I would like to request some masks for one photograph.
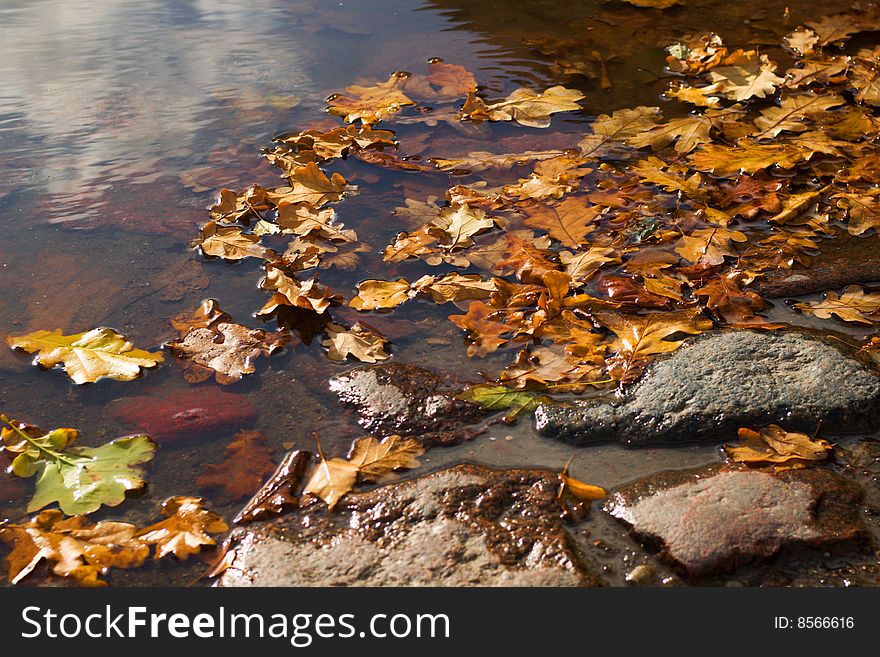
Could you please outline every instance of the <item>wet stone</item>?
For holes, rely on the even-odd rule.
[[[418,436],[425,445],[439,444],[449,445],[468,440],[483,432],[481,428],[469,427],[485,418],[489,414],[478,405],[455,398],[464,387],[419,367],[401,364],[384,364],[357,368],[329,380],[329,386],[343,404],[352,408],[359,414],[359,424],[370,433],[380,435],[395,434]]]
[[[777,472],[758,470],[725,470],[712,466],[700,470],[667,472],[640,480],[613,493],[602,507],[606,512],[627,524],[637,538],[659,549],[661,557],[679,566],[687,575],[698,576],[730,571],[744,564],[772,557],[785,548],[823,548],[864,538],[866,530],[859,516],[862,491],[858,485],[828,470],[817,468],[788,470]]]
[[[850,284],[880,281],[880,249],[877,249],[873,237],[856,237],[843,233],[833,239],[823,240],[820,244],[820,253],[812,258],[808,268],[800,267],[767,271],[755,281],[751,288],[763,297],[770,298],[789,297],[819,293],[823,291],[842,288]]]
[[[876,428],[880,398],[880,377],[822,339],[799,333],[730,331],[705,334],[689,341],[666,358],[655,361],[639,381],[631,386],[622,398],[542,405],[535,412],[537,429],[542,434],[578,444],[584,444],[616,440],[629,445],[718,441],[733,438],[740,427],[779,423],[787,429],[812,432],[821,420],[825,433],[836,434]]]
[[[470,465],[459,466],[367,492],[349,493],[330,514],[320,502],[274,519],[237,529],[231,537],[235,558],[220,580],[220,586],[593,586],[597,581],[580,563],[561,518],[561,510],[556,499],[558,480],[554,474],[539,470],[496,470]]]

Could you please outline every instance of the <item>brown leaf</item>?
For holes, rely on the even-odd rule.
[[[225,448],[222,463],[205,464],[200,475],[196,479],[196,485],[203,490],[217,490],[214,499],[219,504],[228,504],[253,495],[260,487],[268,474],[272,473],[275,469],[271,448],[262,432],[250,430],[240,430]]]
[[[595,158],[604,157],[612,154],[626,141],[647,130],[653,128],[660,115],[658,107],[646,107],[642,106],[631,109],[624,109],[616,111],[611,115],[599,115],[591,125],[592,134],[585,137],[578,143],[583,157]]]
[[[332,114],[343,117],[346,122],[351,123],[359,120],[364,124],[373,124],[392,116],[407,106],[415,105],[415,102],[405,95],[402,90],[406,85],[408,74],[397,72],[391,75],[387,81],[368,86],[354,85],[347,87],[344,94],[333,94],[327,98],[328,106],[327,111]]]
[[[880,293],[870,292],[866,293],[862,287],[857,285],[850,285],[839,295],[831,290],[824,293],[824,301],[810,301],[798,303],[794,306],[802,311],[823,319],[829,319],[833,314],[843,321],[871,325],[877,323],[880,319]]]
[[[190,555],[198,553],[205,546],[216,546],[216,540],[209,535],[228,531],[228,525],[220,516],[203,508],[204,499],[196,497],[177,496],[167,499],[163,504],[162,509],[166,519],[141,530],[136,537],[143,543],[156,546],[154,559],[159,559],[171,554],[181,560],[187,559]]]
[[[502,338],[501,335],[508,335],[512,331],[511,327],[494,319],[496,311],[492,306],[481,301],[475,301],[469,304],[466,315],[450,315],[448,319],[461,329],[467,331],[469,336],[472,341],[467,350],[469,356],[482,357],[497,350],[502,345],[506,343],[509,338]]]
[[[233,520],[234,524],[245,524],[283,513],[286,509],[298,507],[298,493],[301,482],[311,458],[311,452],[299,450],[287,453],[284,458],[269,479],[251,499]]]
[[[194,246],[198,246],[204,255],[220,257],[229,260],[238,260],[250,257],[255,257],[269,260],[277,256],[275,252],[260,245],[260,236],[244,233],[239,226],[219,226],[213,221],[209,221],[201,230],[200,238],[194,242]]]
[[[324,329],[328,338],[321,343],[328,348],[327,357],[334,361],[344,361],[350,355],[362,362],[373,363],[390,357],[384,350],[388,343],[385,338],[359,321],[349,328],[329,322]]]
[[[266,264],[264,277],[260,284],[261,289],[273,291],[273,295],[256,314],[261,316],[270,314],[282,305],[292,306],[314,311],[319,314],[323,313],[331,307],[341,305],[343,301],[342,295],[335,294],[328,288],[319,283],[316,275],[305,281],[301,282],[286,273],[285,268],[279,264],[274,262]]]
[[[338,173],[333,173],[329,179],[315,163],[310,163],[303,167],[294,168],[288,177],[290,186],[277,188],[268,193],[268,198],[276,205],[281,205],[282,202],[290,204],[304,203],[316,208],[331,202],[339,201],[348,187],[344,177]]]
[[[782,464],[788,467],[803,467],[815,461],[825,461],[834,445],[822,439],[815,440],[803,433],[789,432],[776,425],[770,425],[756,431],[746,428],[739,429],[738,434],[743,443],[736,445],[725,444],[723,450],[732,461],[753,465],[774,464]]]
[[[44,560],[48,563],[53,574],[63,577],[69,577],[79,586],[106,586],[106,582],[100,579],[111,567],[132,568],[143,564],[149,553],[149,547],[137,537],[137,528],[129,523],[106,521],[93,524],[84,516],[64,517],[60,510],[45,510],[25,523],[4,525],[0,530],[0,540],[12,546],[12,550],[6,559],[9,583],[17,584],[30,574]]]

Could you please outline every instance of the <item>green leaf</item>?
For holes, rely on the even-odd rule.
[[[33,512],[56,502],[66,515],[88,514],[104,506],[116,506],[124,500],[127,491],[139,489],[145,485],[141,464],[151,460],[156,452],[156,445],[147,435],[136,435],[119,438],[98,447],[69,447],[79,435],[74,429],[57,429],[45,435],[32,436],[25,432],[5,416],[0,417],[11,429],[3,429],[3,439],[7,449],[18,453],[12,464],[13,474],[22,477],[36,476],[36,491],[26,510]]]
[[[550,400],[546,395],[539,391],[513,390],[505,386],[486,384],[478,384],[470,387],[458,395],[458,398],[476,403],[489,410],[509,410],[502,419],[506,423],[511,423],[524,413],[531,412],[539,405]]]

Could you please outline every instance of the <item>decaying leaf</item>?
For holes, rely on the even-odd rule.
[[[196,485],[203,490],[216,491],[214,499],[221,504],[228,504],[253,495],[264,482],[265,478],[275,470],[275,464],[272,458],[272,450],[261,431],[243,430],[238,432],[224,450],[222,462],[205,464],[196,481]]]
[[[880,319],[880,293],[872,292],[866,292],[861,286],[851,285],[840,294],[830,291],[825,292],[823,300],[798,303],[794,306],[802,311],[823,319],[828,319],[833,315],[844,321],[870,325],[877,323]]]
[[[64,370],[74,383],[80,384],[93,382],[106,378],[123,381],[133,380],[138,377],[142,369],[153,368],[164,360],[162,354],[136,349],[126,337],[108,328],[97,328],[86,332],[64,336],[59,328],[53,331],[40,330],[23,336],[8,336],[6,342],[10,348],[36,354],[34,363],[47,368],[61,364]]]
[[[777,466],[782,465],[786,467],[803,467],[813,462],[826,460],[833,445],[822,439],[815,439],[803,433],[789,432],[777,425],[769,425],[756,431],[748,428],[739,429],[738,435],[743,443],[736,445],[725,444],[723,450],[732,461],[754,465],[773,464]]]
[[[333,509],[342,497],[353,489],[359,476],[367,481],[377,481],[396,470],[420,467],[417,457],[424,453],[424,448],[416,438],[402,438],[397,435],[391,435],[379,441],[372,437],[361,438],[355,441],[347,460],[336,458],[328,459],[322,458],[313,470],[303,492],[315,495],[326,502],[329,510]]]
[[[106,582],[100,578],[112,567],[121,568],[133,568],[142,565],[149,554],[149,547],[137,537],[137,526],[125,522],[102,521],[94,524],[82,515],[66,518],[57,510],[46,510],[25,523],[0,526],[0,540],[13,547],[6,559],[10,584],[17,584],[34,571],[41,562],[47,562],[53,575],[68,577],[80,586],[106,586]]]
[[[373,363],[391,357],[384,350],[389,342],[377,332],[363,324],[359,322],[349,328],[329,322],[324,329],[328,337],[321,343],[328,349],[327,356],[330,360],[339,361],[344,361],[349,355],[362,362]]]
[[[506,386],[489,384],[477,384],[469,387],[457,396],[461,399],[473,402],[487,409],[495,411],[506,411],[502,421],[509,424],[513,422],[524,413],[530,413],[542,403],[551,401],[545,394],[539,391],[513,389]]]
[[[234,519],[234,524],[243,524],[280,514],[290,508],[294,508],[298,505],[300,485],[311,458],[311,452],[297,450],[287,454],[269,479],[251,499]]]
[[[44,434],[39,428],[18,423],[0,414],[0,420],[6,424],[0,436],[4,450],[16,455],[12,463],[12,473],[19,477],[36,477],[35,493],[28,505],[28,512],[36,511],[56,502],[67,515],[88,514],[103,506],[116,506],[123,502],[128,491],[140,489],[145,485],[142,464],[153,459],[157,446],[147,435],[134,435],[116,439],[98,447],[71,446],[79,438],[79,431],[63,427]]]
[[[204,381],[213,374],[219,384],[230,384],[240,380],[241,376],[255,372],[254,360],[262,354],[267,356],[290,342],[290,334],[282,331],[270,333],[260,329],[252,329],[230,322],[220,321],[207,328],[193,328],[177,340],[166,344],[167,348],[181,360],[185,368],[185,378],[192,383]]]
[[[216,540],[209,535],[222,533],[228,530],[228,525],[220,516],[203,508],[204,499],[196,497],[177,496],[167,499],[161,506],[165,519],[138,532],[137,537],[144,544],[156,546],[154,559],[159,559],[172,554],[180,560],[185,560],[191,555],[200,552],[203,547],[211,547],[216,545]]]

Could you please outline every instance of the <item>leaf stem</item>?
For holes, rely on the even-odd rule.
[[[29,436],[18,427],[11,422],[8,417],[4,415],[0,415],[0,419],[30,444],[36,448],[41,452],[44,452],[55,460],[70,466],[74,466],[78,465],[75,461],[71,461],[60,453],[46,447],[42,445],[34,439]]]

